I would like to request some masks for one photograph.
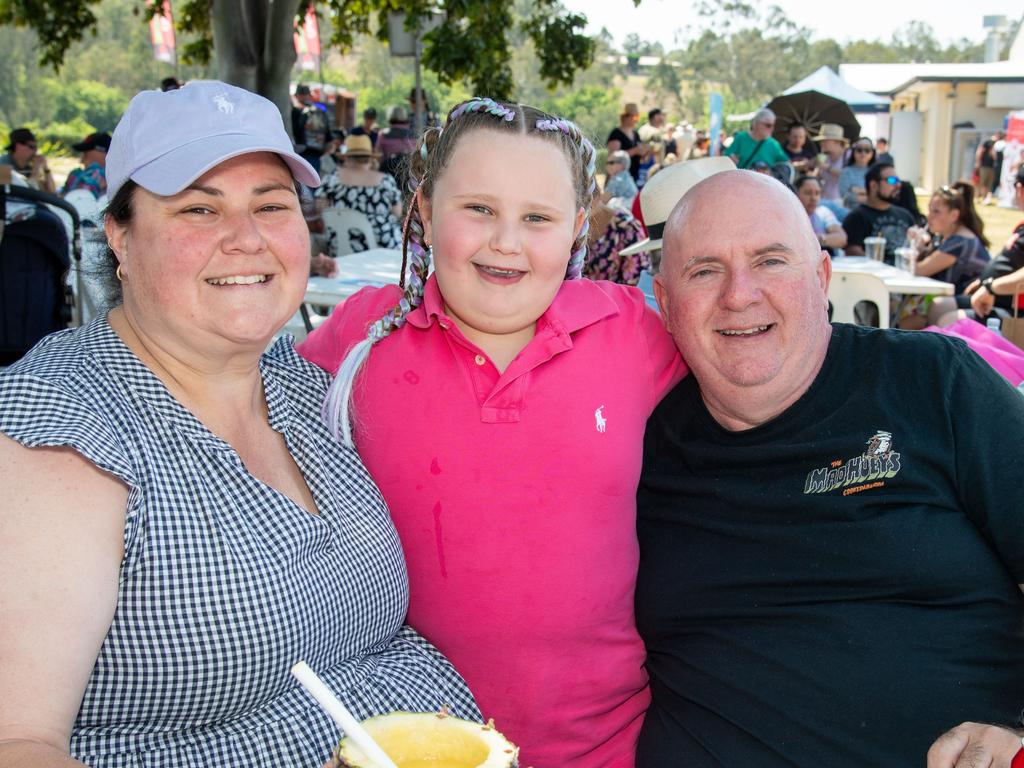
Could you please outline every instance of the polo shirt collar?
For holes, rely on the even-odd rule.
[[[583,278],[563,282],[554,300],[541,317],[539,323],[549,325],[557,331],[569,334],[611,316],[618,314],[619,310],[617,305],[598,283]],[[407,316],[408,324],[424,330],[434,322],[449,321],[435,277],[432,273],[427,280],[421,305]]]

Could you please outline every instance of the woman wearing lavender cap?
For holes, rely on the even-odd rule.
[[[319,183],[313,169],[293,151],[277,110],[268,100],[220,82],[194,82],[179,90],[137,94],[115,131],[106,166],[110,203],[105,220],[115,307],[85,327],[50,335],[0,378],[0,667],[0,766],[319,766],[338,738],[338,730],[288,673],[293,662],[304,658],[359,718],[395,710],[432,710],[444,705],[468,718],[480,716],[462,680],[434,648],[403,624],[409,592],[401,550],[385,506],[356,454],[331,439],[318,414],[329,377],[296,355],[288,339],[266,347],[302,302],[309,266],[308,238],[295,187]]]

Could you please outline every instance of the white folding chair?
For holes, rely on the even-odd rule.
[[[829,288],[829,299],[833,306],[832,320],[836,322],[857,323],[855,308],[860,302],[867,302],[876,306],[879,328],[888,328],[890,312],[889,301],[889,291],[881,278],[870,274],[844,274],[842,275],[833,275]]]
[[[377,248],[377,244],[371,223],[366,215],[360,212],[349,209],[333,207],[324,210],[321,215],[324,225],[328,232],[329,255],[334,258]]]

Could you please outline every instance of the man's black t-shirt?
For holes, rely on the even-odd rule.
[[[892,205],[884,211],[862,204],[850,212],[842,222],[842,226],[847,234],[848,245],[864,247],[864,238],[873,236],[886,238],[885,253],[885,262],[895,264],[895,251],[906,243],[906,230],[915,224],[913,216],[905,209],[896,205]]]
[[[636,131],[632,131],[632,135],[628,134],[618,127],[617,127],[609,133],[607,141],[617,140],[620,144],[620,149],[624,151],[630,150],[640,143],[639,137]],[[630,156],[630,173],[635,182],[639,178],[639,174],[641,159],[639,155]]]
[[[637,624],[647,646],[652,699],[639,742],[637,768],[823,766],[883,767],[924,765],[927,748],[940,734],[966,720],[1014,724],[1024,705],[1024,599],[1017,585],[1024,580],[1024,491],[1017,448],[1024,438],[1024,399],[961,342],[938,334],[870,329],[835,324],[826,361],[807,394],[777,418],[754,429],[730,433],[711,419],[692,375],[680,383],[657,408],[648,423],[638,500],[640,559],[637,599]]]

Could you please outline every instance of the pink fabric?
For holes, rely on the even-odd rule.
[[[952,336],[962,339],[1016,388],[1024,379],[1024,351],[1000,335],[992,332],[975,320],[964,318],[944,327],[930,326],[924,330]]]
[[[410,623],[442,650],[466,678],[485,715],[521,749],[520,765],[538,768],[630,768],[649,696],[642,643],[634,626],[633,599],[638,558],[635,530],[635,500],[645,422],[657,402],[686,372],[673,343],[636,288],[584,280],[566,282],[538,324],[535,337],[502,375],[445,314],[434,278],[429,279],[422,306],[410,315],[407,325],[375,346],[356,385],[356,444],[390,508],[406,554],[410,583]],[[345,352],[399,296],[396,287],[360,290],[298,349],[309,360],[333,372]]]

